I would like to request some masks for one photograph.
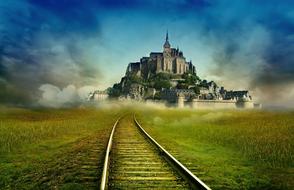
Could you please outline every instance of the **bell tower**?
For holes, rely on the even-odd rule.
[[[164,45],[163,44],[164,52],[171,52],[171,46],[169,42],[168,31],[167,31],[166,35],[166,39]]]
[[[161,70],[165,71],[170,72],[172,71],[171,54],[171,46],[169,42],[168,32],[167,30],[165,42],[163,46],[163,69]]]

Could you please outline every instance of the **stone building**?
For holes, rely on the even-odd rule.
[[[136,74],[138,76],[142,76],[143,78],[147,78],[152,74],[156,74],[161,72],[175,74],[183,74],[187,72],[192,72],[190,73],[196,74],[195,66],[193,65],[191,61],[187,62],[185,56],[184,58],[183,52],[178,49],[180,48],[172,48],[169,42],[168,32],[166,36],[165,42],[163,46],[163,52],[151,52],[149,57],[142,57],[139,62],[134,62],[129,64],[127,68],[127,74],[130,73]]]
[[[195,98],[196,94],[195,94],[194,90],[188,89],[163,89],[161,92],[161,98],[169,102],[177,102],[178,98],[181,97],[184,99],[182,100],[188,101],[194,98]]]
[[[105,91],[101,91],[97,90],[89,94],[88,99],[90,101],[102,101],[107,100],[109,96],[107,92]]]
[[[222,95],[220,93],[220,89],[217,84],[213,81],[208,82],[205,80],[201,81],[199,88],[200,93],[198,97],[199,99],[218,100],[223,99]]]
[[[252,98],[248,91],[246,90],[242,90],[244,91],[227,91],[226,90],[224,99],[228,100],[233,99],[240,100],[244,100],[248,101],[252,100]]]

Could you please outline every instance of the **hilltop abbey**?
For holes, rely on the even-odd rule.
[[[139,62],[134,62],[129,64],[127,68],[127,73],[134,73],[138,76],[140,76],[144,78],[149,78],[150,74],[156,74],[161,72],[165,73],[176,74],[180,75],[186,73],[196,74],[195,66],[193,65],[191,61],[187,62],[185,56],[184,58],[183,52],[178,49],[180,48],[171,48],[169,41],[168,33],[166,33],[166,37],[165,42],[163,46],[163,52],[151,52],[149,57],[142,57]]]
[[[142,57],[139,62],[133,62],[129,63],[124,77],[122,77],[120,82],[113,85],[113,87],[104,92],[95,91],[89,95],[89,99],[105,99],[109,97],[118,99],[119,100],[132,99],[140,101],[145,101],[160,102],[169,105],[176,105],[180,107],[188,106],[196,108],[206,107],[219,108],[234,108],[239,107],[252,108],[255,106],[251,96],[247,90],[235,91],[231,90],[227,90],[223,87],[218,85],[213,81],[202,80],[197,76],[195,67],[191,61],[187,61],[182,52],[177,48],[172,48],[169,42],[169,37],[167,32],[162,52],[151,52],[148,57]]]

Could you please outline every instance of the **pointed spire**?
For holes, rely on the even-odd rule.
[[[166,36],[166,40],[164,44],[164,48],[170,48],[169,39],[168,35],[168,31],[167,30]]]
[[[166,43],[169,39],[168,35],[168,31],[167,29],[166,38]]]

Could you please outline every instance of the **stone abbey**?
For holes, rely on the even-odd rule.
[[[159,103],[163,103],[169,106],[188,107],[199,108],[235,108],[239,107],[246,108],[260,107],[260,104],[255,104],[252,100],[250,93],[246,90],[240,90],[236,91],[232,90],[227,90],[223,87],[218,85],[213,81],[202,80],[197,76],[195,67],[191,61],[188,62],[179,48],[172,48],[169,42],[168,33],[166,33],[166,38],[164,43],[162,52],[151,52],[148,57],[142,57],[139,62],[132,62],[128,64],[125,76],[122,77],[120,82],[113,85],[113,87],[104,92],[95,91],[95,92],[89,95],[89,100],[94,99],[103,99],[112,98],[120,100],[134,99],[140,101],[149,101]]]
[[[166,37],[165,42],[163,46],[163,52],[151,52],[149,57],[142,57],[139,62],[134,62],[129,64],[127,68],[127,73],[133,73],[144,78],[148,78],[151,74],[156,74],[161,72],[180,75],[186,73],[196,74],[195,66],[191,63],[193,61],[187,62],[185,56],[184,58],[183,52],[178,49],[180,48],[171,48],[169,41],[168,33],[166,33]]]

